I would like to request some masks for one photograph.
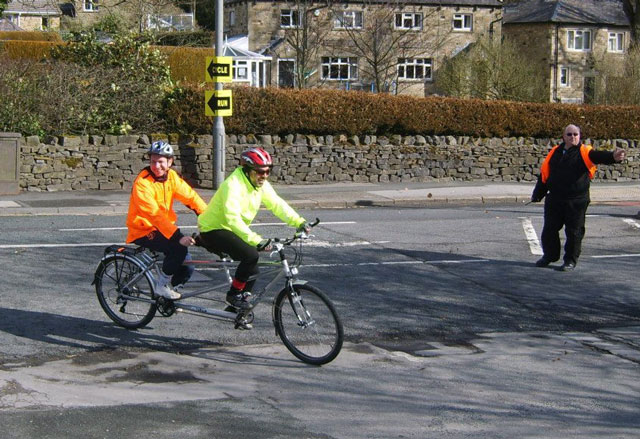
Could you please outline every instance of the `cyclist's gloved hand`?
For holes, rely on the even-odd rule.
[[[257,246],[257,250],[260,251],[271,251],[272,248],[270,239],[263,239]]]
[[[309,234],[311,230],[311,226],[306,221],[299,226],[298,225],[297,232],[300,233],[304,232],[305,234]]]

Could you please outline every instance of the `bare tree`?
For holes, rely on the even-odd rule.
[[[295,86],[300,89],[307,88],[311,81],[311,77],[317,68],[318,56],[331,29],[327,24],[325,15],[321,12],[329,7],[329,3],[319,3],[308,0],[295,0],[289,3],[292,9],[283,11],[281,18],[281,27],[285,28],[285,41],[294,51],[296,66],[294,73],[295,79]]]
[[[420,13],[414,15],[408,14],[402,15],[401,11],[406,9],[407,3],[402,0],[390,0],[383,4],[364,0],[364,8],[367,13],[366,19],[357,22],[359,11],[336,9],[332,10],[336,26],[341,28],[346,36],[345,39],[333,41],[333,45],[348,50],[359,59],[359,76],[361,80],[373,82],[376,91],[389,91],[393,83],[397,84],[398,74],[397,68],[399,59],[430,57],[444,43],[446,36],[439,34],[437,26],[429,26],[428,30],[424,29],[424,23],[428,21],[429,14]],[[396,85],[395,92],[401,91]],[[432,13],[437,14],[435,8]]]
[[[623,5],[625,13],[628,17],[630,22],[631,30],[631,46],[638,46],[640,43],[640,0],[622,0]]]
[[[544,100],[544,82],[527,58],[517,47],[507,40],[503,42],[484,38],[479,40],[465,52],[461,53],[445,62],[438,75],[438,88],[448,95],[458,97],[503,100],[528,101],[537,101]]]

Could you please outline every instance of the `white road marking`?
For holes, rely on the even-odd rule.
[[[521,218],[524,231],[532,254],[535,255],[541,255],[543,254],[541,246],[537,235],[530,218],[526,217],[525,218]]]
[[[127,230],[127,227],[104,227],[100,228],[66,228],[58,229],[58,231],[66,232],[85,231],[108,231],[123,230]],[[321,225],[339,225],[356,224],[356,221],[337,221],[333,222],[322,222]],[[282,226],[286,224],[282,223],[277,223],[255,223],[250,227],[273,226]],[[180,226],[181,229],[196,229],[198,225],[192,225],[190,226]]]
[[[615,258],[634,257],[640,257],[640,254],[620,254],[618,255],[597,255],[591,256],[591,258],[600,259]]]
[[[303,268],[320,268],[343,267],[372,266],[399,265],[419,265],[460,264],[484,262],[490,261],[486,259],[470,259],[468,260],[429,260],[419,261],[415,260],[403,261],[369,262],[365,263],[347,263],[317,264],[304,264],[300,266]],[[214,267],[198,267],[196,271],[215,271],[220,270],[220,268]]]
[[[636,228],[640,228],[640,223],[639,223],[633,219],[627,218],[628,219],[623,219],[624,222]]]
[[[123,243],[116,243],[110,242],[108,243],[90,243],[56,244],[14,244],[0,245],[0,249],[9,249],[32,248],[59,248],[66,247],[64,248],[75,247],[104,247],[112,245],[127,245]]]

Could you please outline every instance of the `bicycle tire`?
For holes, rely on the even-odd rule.
[[[152,299],[153,281],[152,275],[148,271],[133,284],[125,287],[128,283],[142,271],[141,263],[128,255],[113,255],[102,259],[95,273],[95,287],[98,300],[103,310],[111,320],[119,325],[128,329],[136,329],[144,327],[154,318],[157,307],[155,302],[147,302]],[[136,296],[145,300],[135,300]]]
[[[342,347],[344,335],[341,321],[334,306],[325,294],[313,286],[305,284],[293,285],[293,295],[288,287],[282,290],[275,299],[273,318],[276,332],[289,351],[299,359],[308,364],[319,365],[327,364],[336,358]]]

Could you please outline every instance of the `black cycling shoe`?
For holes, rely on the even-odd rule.
[[[232,292],[227,293],[225,302],[228,306],[233,308],[235,310],[243,310],[243,311],[252,309],[253,305],[249,301],[250,293],[248,293],[238,292],[240,293]],[[227,309],[224,310],[227,311]]]

